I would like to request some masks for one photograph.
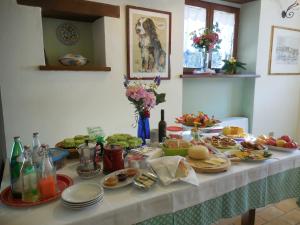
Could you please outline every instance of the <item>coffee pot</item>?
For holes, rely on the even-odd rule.
[[[97,160],[99,153],[96,148],[96,145],[93,143],[89,143],[89,141],[85,139],[85,143],[79,146],[77,150],[78,150],[79,155],[80,159],[80,167],[81,171],[90,171],[97,170],[100,166],[100,164],[98,160]]]

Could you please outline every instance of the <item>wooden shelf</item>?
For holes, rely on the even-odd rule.
[[[49,71],[111,71],[111,67],[99,66],[94,66],[90,65],[84,66],[72,66],[54,65],[40,65],[39,68],[40,70]]]
[[[47,17],[62,19],[76,20],[77,21],[92,22],[96,20],[101,17],[105,16],[119,18],[120,16],[120,6],[101,3],[83,0],[17,0],[18,4],[30,6],[41,7],[42,11],[42,16]]]
[[[195,78],[193,79],[208,78],[259,78],[260,76],[261,75],[253,74],[236,74],[232,75],[220,73],[214,73],[216,74],[208,73],[198,73],[200,74],[192,73],[185,73],[182,75],[180,75],[181,78],[186,79]]]

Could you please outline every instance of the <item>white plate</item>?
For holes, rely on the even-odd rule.
[[[74,203],[74,204],[63,201],[62,202],[65,206],[76,207],[84,207],[92,205],[97,203],[101,201],[103,201],[103,197],[99,198],[93,201],[87,203],[77,204],[79,203]]]
[[[84,209],[97,205],[102,203],[103,201],[103,199],[93,204],[84,206],[74,206],[66,205],[64,204],[65,207],[76,210]]]
[[[269,145],[267,145],[268,149],[282,151],[288,152],[292,152],[299,149],[300,148],[287,148],[275,146]]]
[[[71,186],[63,191],[62,195],[62,199],[68,202],[73,203],[83,203],[91,201],[97,198],[103,194],[103,192],[104,192],[102,187],[95,183],[81,183]]]
[[[64,204],[72,205],[76,206],[75,205],[79,206],[80,205],[90,204],[94,202],[96,202],[102,199],[103,199],[103,195],[102,195],[97,198],[93,200],[87,202],[79,203],[74,203],[66,201],[62,199],[61,199]]]
[[[121,181],[119,181],[115,186],[107,186],[104,184],[105,180],[112,176],[115,176],[121,173],[126,173],[127,169],[121,169],[123,170],[119,170],[109,174],[102,179],[102,185],[104,188],[111,189],[115,189],[123,187],[128,185],[132,183],[133,182],[135,177],[139,175],[139,171],[135,176],[131,177],[126,177],[128,178],[124,181],[119,182]]]

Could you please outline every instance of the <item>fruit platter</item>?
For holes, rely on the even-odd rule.
[[[292,151],[298,150],[298,143],[293,140],[289,135],[282,135],[281,137],[277,138],[276,138],[269,136],[263,135],[257,136],[256,143],[260,143],[265,145],[268,146],[269,149],[283,151],[291,152]]]
[[[202,128],[212,127],[221,122],[213,117],[215,116],[210,117],[206,114],[202,112],[200,112],[196,115],[192,114],[185,114],[182,116],[178,118],[176,118],[176,122],[179,123],[180,123],[186,126],[194,126]]]

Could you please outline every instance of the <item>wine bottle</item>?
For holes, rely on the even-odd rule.
[[[163,142],[163,141],[166,136],[166,127],[167,125],[164,119],[164,110],[161,110],[161,119],[158,125],[159,131],[158,130],[159,141],[160,143]]]

